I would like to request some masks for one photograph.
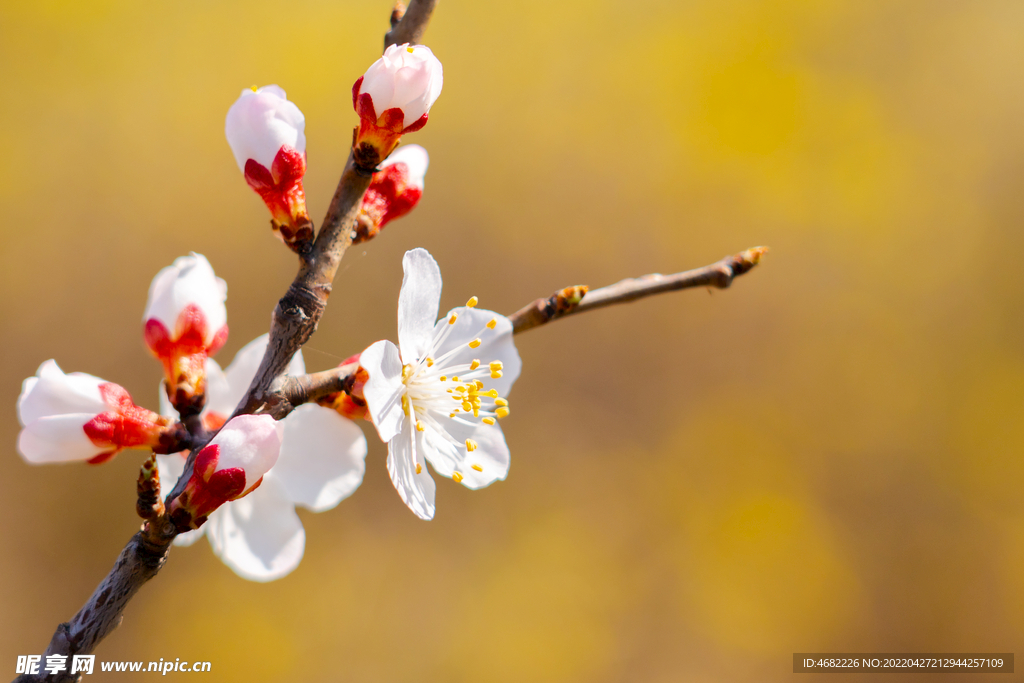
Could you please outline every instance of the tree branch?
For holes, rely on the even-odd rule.
[[[384,46],[385,50],[392,45],[399,44],[420,44],[424,32],[437,3],[437,0],[411,0],[407,9],[400,11],[401,3],[397,3],[392,18],[393,22],[396,16],[400,19],[385,36]]]
[[[295,406],[279,391],[271,391],[294,355],[315,331],[325,308],[340,261],[353,239],[353,228],[364,194],[373,176],[355,167],[351,152],[315,243],[301,250],[299,271],[288,291],[274,309],[267,350],[247,393],[233,414],[257,413],[269,410],[286,414]],[[45,654],[69,655],[87,654],[120,623],[124,608],[141,586],[158,573],[164,562],[170,545],[178,532],[164,514],[147,522],[144,530],[135,535],[122,552],[114,566],[86,604],[70,621],[59,625]],[[419,42],[437,0],[411,0],[408,10],[385,36],[385,47],[396,42]],[[170,501],[182,492],[191,474],[196,454],[212,438],[197,420],[185,425],[196,430],[192,433],[194,444],[181,478],[165,500]],[[309,400],[341,379],[319,373],[307,381],[284,382],[282,387],[295,391],[297,401],[302,393]],[[80,681],[81,675],[69,675],[70,667],[61,675],[20,676],[18,681]]]
[[[767,251],[767,247],[754,247],[738,254],[724,258],[716,263],[700,268],[670,275],[652,274],[636,278],[623,280],[613,285],[590,291],[584,286],[566,288],[547,298],[538,299],[510,316],[515,335],[560,318],[616,304],[628,302],[656,294],[695,287],[706,286],[724,289],[730,286],[734,278],[751,270]]]

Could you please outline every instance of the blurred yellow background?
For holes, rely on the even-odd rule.
[[[697,267],[759,243],[773,247],[763,264],[723,292],[689,291],[565,320],[516,339],[525,364],[505,429],[514,459],[508,480],[476,493],[439,479],[437,519],[423,523],[404,507],[390,483],[372,427],[366,481],[354,496],[324,515],[301,514],[307,533],[306,559],[290,577],[267,585],[244,582],[214,557],[206,542],[172,551],[165,570],[129,605],[123,625],[96,652],[101,660],[208,659],[217,681],[773,681],[790,679],[793,651],[1024,651],[1024,443],[1024,274],[1017,262],[1024,244],[1024,3],[1006,1],[636,0],[482,2],[442,0],[425,39],[445,65],[445,88],[424,130],[406,138],[429,149],[431,166],[421,207],[345,258],[328,311],[304,355],[310,370],[324,369],[380,338],[393,337],[403,251],[421,245],[435,254],[445,279],[442,311],[478,294],[482,306],[508,313],[563,286]],[[16,654],[42,653],[56,624],[77,612],[137,526],[133,485],[143,454],[129,451],[105,466],[28,467],[15,452],[19,384],[45,359],[122,383],[139,403],[155,407],[160,369],[142,344],[141,320],[148,284],[157,270],[191,249],[205,254],[229,286],[230,339],[219,361],[268,328],[269,313],[295,273],[295,257],[272,238],[265,207],[243,181],[223,136],[224,113],[244,86],[279,83],[306,114],[309,168],[305,185],[314,220],[324,214],[352,138],[351,84],[379,54],[390,8],[386,0],[269,2],[4,1],[0,6],[0,61],[5,89],[0,114],[0,211],[3,215],[0,420],[0,664],[12,677]]]

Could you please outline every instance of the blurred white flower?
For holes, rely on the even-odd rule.
[[[297,567],[304,553],[305,533],[294,507],[301,506],[315,512],[327,511],[354,492],[362,482],[367,448],[365,439],[359,427],[333,410],[313,404],[300,406],[278,423],[281,433],[280,454],[276,464],[263,477],[262,484],[249,495],[219,507],[199,529],[181,534],[175,540],[176,545],[190,545],[206,534],[216,555],[241,577],[256,581],[270,581],[285,576]],[[218,428],[240,402],[257,370],[268,342],[268,335],[263,335],[241,349],[224,372],[213,360],[207,361],[208,390],[207,405],[202,415],[207,427]],[[182,474],[187,452],[157,457],[162,485],[167,492]],[[286,369],[289,375],[302,375],[305,371],[300,351]],[[173,409],[166,402],[162,410],[173,415]]]

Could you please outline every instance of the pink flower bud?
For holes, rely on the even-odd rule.
[[[168,397],[182,416],[201,411],[205,390],[205,361],[224,345],[228,334],[225,304],[227,287],[223,280],[217,277],[206,258],[194,253],[175,260],[174,264],[160,271],[152,282],[144,317],[144,334],[146,343],[152,352],[164,365]]]
[[[372,181],[363,198],[361,211],[370,221],[372,225],[360,241],[373,237],[389,222],[406,214],[414,208],[422,196],[425,174],[430,160],[425,149],[418,145],[404,145],[391,154],[381,166],[381,170],[374,174]]]
[[[171,421],[136,405],[123,387],[84,373],[64,374],[54,360],[48,360],[39,367],[36,376],[25,379],[17,405],[18,418],[23,427],[18,439],[18,449],[26,461],[35,464],[81,460],[94,464],[105,462],[125,448],[144,447],[157,448]]]
[[[226,502],[243,497],[259,486],[263,477],[276,463],[280,453],[281,437],[278,423],[268,415],[242,415],[229,420],[211,442],[197,454],[190,479],[183,493],[170,503],[169,512],[179,531],[198,528],[214,510]]]
[[[228,111],[225,123],[225,133],[237,163],[250,187],[259,194],[271,212],[273,232],[286,244],[292,245],[312,238],[312,223],[307,212],[302,181],[306,168],[304,116],[294,103],[287,100],[284,90],[274,84],[260,88],[246,89]]]
[[[361,120],[355,136],[354,149],[356,165],[365,170],[372,170],[395,149],[402,134],[418,130],[426,124],[429,110],[440,94],[443,82],[442,65],[426,46],[402,44],[389,47],[384,53],[353,86],[353,105]]]

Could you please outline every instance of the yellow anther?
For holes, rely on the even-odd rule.
[[[470,366],[470,370],[474,370],[478,368],[480,365],[480,361],[477,359],[475,359],[471,362]]]
[[[409,414],[409,401],[407,395],[402,395],[402,405],[403,411],[407,414]]]
[[[477,391],[479,391],[483,389],[484,385],[482,381],[480,380],[475,380],[475,383]]]
[[[488,364],[491,371],[499,371],[503,370],[503,363],[500,361],[494,361]]]
[[[502,377],[502,373],[499,369],[498,371],[492,371],[490,375],[491,379],[497,379]]]
[[[250,85],[250,90],[253,92],[258,92],[258,86],[256,85],[252,85],[251,87]]]
[[[494,418],[486,417],[481,421],[485,424],[490,425],[494,425],[496,422]]]
[[[481,392],[480,395],[482,396],[498,399],[498,394],[496,389],[492,389],[485,392]]]
[[[402,377],[403,381],[408,379],[412,376],[413,372],[413,368],[411,364],[403,365],[402,373]]]
[[[454,412],[450,413],[449,417],[452,418],[454,418],[456,415],[457,410]]]
[[[510,412],[508,407],[498,407],[495,412],[496,416],[500,419],[508,416]]]
[[[469,412],[473,410],[473,408],[472,404],[468,401],[465,401],[461,404],[464,411]]]
[[[433,359],[428,357],[426,360],[426,363],[428,367],[432,367],[433,363],[434,365],[434,361]]]
[[[452,478],[456,483],[460,483],[463,479],[463,475],[457,471],[453,473]]]
[[[496,398],[495,402],[496,406],[500,407],[504,407],[509,405],[507,400],[506,400],[502,398]]]
[[[466,443],[467,451],[471,452],[477,449],[478,445],[477,442],[472,439],[466,439]]]
[[[480,410],[480,406],[476,405],[473,409],[473,413],[474,417],[479,417]]]
[[[423,422],[417,419],[416,424],[416,429],[421,432],[425,431],[425,426]]]
[[[459,380],[460,379],[456,376],[454,376],[451,378],[453,382],[458,382]]]
[[[453,393],[453,389],[446,389],[446,392],[449,393]]]
[[[487,323],[486,326],[487,328],[492,330],[495,329],[497,323],[497,319],[493,319]]]
[[[442,381],[447,381],[447,376],[440,376],[439,380]]]
[[[422,468],[421,464],[417,463],[416,466],[416,474],[421,474],[422,470]]]
[[[457,314],[452,314],[448,321],[448,324],[452,325],[456,322],[457,318]]]
[[[458,386],[454,389],[457,391],[461,393],[465,393],[466,391],[466,387],[464,386]]]
[[[481,340],[478,338],[468,343],[469,347],[474,349],[479,347],[481,344]]]
[[[406,48],[408,53],[412,53],[414,52],[414,48],[410,46]]]
[[[483,468],[479,465],[475,464],[471,465],[471,466],[475,471],[482,472]]]
[[[478,303],[479,301],[478,297],[474,296],[473,296],[467,301],[466,306],[471,308],[475,307]]]

